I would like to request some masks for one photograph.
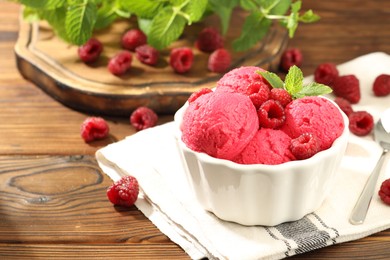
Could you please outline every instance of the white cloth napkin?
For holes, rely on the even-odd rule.
[[[129,174],[137,178],[142,189],[136,205],[155,225],[173,241],[183,248],[191,258],[198,259],[203,257],[223,259],[278,259],[331,245],[361,238],[390,227],[390,206],[385,205],[375,193],[366,219],[363,225],[351,225],[348,220],[351,211],[359,195],[381,152],[381,148],[374,142],[372,134],[365,137],[358,137],[351,134],[347,150],[338,173],[337,181],[330,194],[319,210],[295,222],[284,223],[273,227],[254,226],[250,227],[220,220],[211,213],[204,211],[195,201],[187,184],[173,134],[175,125],[171,122],[150,129],[144,130],[97,151],[96,158],[102,170],[115,181],[122,176]],[[372,53],[338,66],[341,75],[354,74],[360,79],[362,98],[358,105],[354,106],[354,110],[365,110],[373,114],[376,121],[380,117],[380,113],[390,106],[390,97],[380,98],[373,96],[371,89],[375,77],[382,73],[390,74],[390,57],[383,53]],[[382,181],[390,177],[390,164],[386,159],[376,188],[377,192]],[[313,79],[309,76],[307,82]]]

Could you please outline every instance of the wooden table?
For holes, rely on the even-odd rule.
[[[86,144],[80,137],[79,130],[81,122],[89,115],[65,107],[22,78],[16,68],[13,47],[18,35],[18,18],[20,7],[15,3],[0,1],[0,181],[0,258],[7,259],[60,257],[67,258],[142,258],[149,259],[168,258],[189,259],[184,251],[165,236],[135,207],[127,209],[113,207],[106,198],[105,191],[111,182],[98,168],[93,154],[96,150],[114,141],[134,133],[127,118],[107,118],[111,129],[111,137],[107,140]],[[316,66],[323,62],[333,62],[338,64],[367,53],[379,51],[390,53],[390,1],[384,0],[371,1],[335,0],[326,1],[304,1],[304,9],[313,8],[323,19],[316,24],[304,25],[299,28],[295,38],[289,42],[289,46],[301,48],[304,56],[303,71],[305,75],[312,74]],[[384,259],[389,257],[390,249],[390,229],[363,239],[329,247],[293,257],[317,259],[334,258],[354,259],[359,258]],[[172,120],[170,116],[160,117],[160,123]]]

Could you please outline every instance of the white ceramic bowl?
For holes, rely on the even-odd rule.
[[[187,105],[185,105],[175,113],[175,120],[177,127],[176,139],[186,172],[188,181],[194,192],[197,200],[204,209],[213,213],[221,219],[247,225],[257,225],[272,226],[285,222],[297,220],[318,209],[328,194],[334,182],[338,168],[347,146],[349,133],[348,124],[348,118],[342,113],[345,125],[342,135],[334,141],[333,145],[328,149],[320,152],[308,159],[293,161],[277,165],[242,165],[226,160],[214,158],[204,153],[195,152],[188,148],[181,140],[180,126],[182,117]]]

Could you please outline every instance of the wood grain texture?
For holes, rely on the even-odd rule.
[[[36,86],[23,79],[16,66],[14,47],[18,36],[19,24],[19,5],[0,0],[0,186],[0,259],[47,259],[51,258],[64,259],[109,259],[113,258],[128,259],[188,259],[187,255],[164,235],[134,207],[127,210],[116,208],[110,205],[105,197],[105,190],[111,181],[99,171],[93,157],[95,151],[109,143],[135,133],[126,117],[105,117],[109,123],[112,137],[103,141],[87,144],[82,141],[79,134],[80,123],[91,113],[77,112],[59,103]],[[390,53],[390,1],[383,0],[371,1],[344,0],[312,1],[305,0],[302,5],[305,10],[311,8],[321,15],[322,19],[317,24],[303,25],[298,29],[295,38],[289,41],[289,46],[301,48],[304,56],[302,68],[306,76],[313,73],[316,66],[323,62],[342,63],[361,55],[378,51]],[[332,246],[290,258],[293,259],[388,259],[390,251],[390,231],[386,230],[363,239]],[[170,116],[160,117],[159,124],[171,120]]]
[[[0,256],[27,257],[36,250],[43,252],[35,252],[42,257],[48,256],[56,251],[64,256],[94,256],[97,250],[107,251],[98,256],[106,257],[127,252],[135,256],[138,252],[138,248],[144,248],[144,257],[150,257],[157,254],[185,256],[181,249],[176,246],[164,235],[159,232],[155,227],[135,206],[131,208],[115,207],[107,200],[105,191],[112,181],[100,171],[93,156],[73,155],[75,156],[0,156],[0,181],[1,185],[0,210]],[[165,245],[169,251],[164,253]],[[114,251],[117,246],[119,252]]]

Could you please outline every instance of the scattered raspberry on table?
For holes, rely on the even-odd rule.
[[[121,51],[109,60],[108,66],[108,70],[113,74],[117,76],[119,76],[123,75],[131,68],[132,58],[132,54],[128,51]]]
[[[380,198],[385,204],[390,205],[390,179],[386,179],[386,180],[382,182],[380,189],[378,193],[378,194]]]
[[[208,68],[211,72],[222,73],[226,72],[230,66],[231,64],[231,56],[229,52],[225,49],[223,47],[212,52],[209,57],[208,62]]]
[[[146,129],[154,126],[157,124],[158,118],[157,114],[151,109],[147,107],[139,107],[135,110],[133,112],[130,117],[130,122],[133,127],[138,131]]]
[[[349,101],[351,104],[355,104],[359,102],[361,97],[360,88],[360,84],[359,80],[355,75],[351,74],[349,75],[344,75],[337,78],[335,80],[332,85],[333,92],[336,96],[341,97]]]
[[[282,54],[280,62],[280,67],[283,71],[288,72],[289,68],[294,65],[298,66],[299,68],[302,64],[303,60],[303,56],[301,51],[297,48],[290,48],[286,50]]]
[[[103,50],[103,46],[101,42],[95,38],[91,38],[83,45],[78,48],[78,53],[79,57],[83,62],[88,63],[92,63],[98,60]]]
[[[151,46],[146,44],[139,46],[135,49],[136,56],[139,61],[145,64],[153,66],[157,64],[159,59],[159,55],[160,55],[159,51]]]
[[[364,136],[369,134],[372,130],[374,126],[374,120],[372,115],[366,111],[355,111],[350,114],[348,118],[349,118],[349,128],[352,133],[358,136]]]
[[[81,126],[80,133],[81,131],[81,136],[84,140],[86,142],[90,142],[96,140],[103,139],[107,137],[109,133],[109,127],[107,123],[103,118],[99,117],[89,117],[84,120],[84,121]]]
[[[174,70],[176,72],[180,74],[188,72],[191,68],[193,64],[193,61],[194,57],[192,49],[191,49],[187,47],[182,47],[178,48],[175,48],[171,50],[170,55],[170,65]]]
[[[136,201],[138,197],[139,191],[139,186],[138,182],[136,178],[132,176],[126,176],[115,182],[108,188],[106,193],[109,200],[112,204],[122,206],[129,207],[133,205]]]
[[[322,63],[324,64],[320,64],[315,70],[314,75],[314,80],[318,83],[324,84],[330,86],[332,85],[335,80],[339,75],[339,72],[335,64],[331,63]]]
[[[195,43],[195,47],[204,52],[208,52],[210,53],[220,48],[223,48],[224,45],[223,38],[221,35],[215,28],[211,27],[205,27],[199,34],[197,39]]]
[[[121,43],[123,48],[131,51],[135,51],[135,49],[139,46],[143,45],[147,43],[147,37],[141,30],[137,29],[130,29],[124,33],[121,39]]]
[[[381,97],[386,96],[390,94],[390,75],[384,74],[380,74],[382,75],[377,76],[373,84],[373,88],[372,88],[375,95],[376,96]]]
[[[348,117],[353,111],[353,109],[351,103],[347,100],[341,97],[337,97],[333,100]]]

